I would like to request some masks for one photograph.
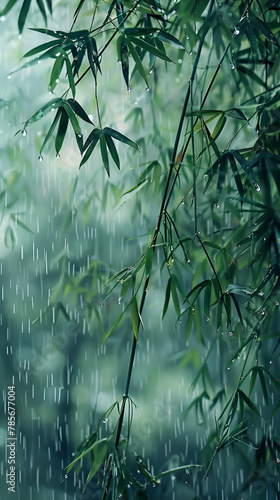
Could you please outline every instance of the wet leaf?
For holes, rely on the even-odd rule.
[[[99,470],[106,456],[107,452],[108,446],[106,442],[103,442],[100,447],[99,445],[97,448],[97,445],[93,447],[94,457],[93,463],[89,473],[86,480],[83,490],[83,492],[84,492],[87,485]]]
[[[61,111],[57,134],[55,142],[55,146],[56,152],[58,155],[60,151],[64,141],[69,121],[69,117],[64,109],[61,110]]]
[[[19,33],[22,33],[26,20],[29,10],[31,4],[31,0],[24,0],[19,14],[18,21],[18,25]]]
[[[149,88],[149,84],[147,71],[145,70],[139,57],[135,48],[128,38],[127,41],[127,45],[129,49],[131,55],[134,60],[136,67],[140,74],[144,80],[147,86],[147,88]]]
[[[105,139],[107,144],[107,146],[112,158],[118,169],[120,169],[120,162],[118,153],[115,145],[113,140],[112,139],[110,135],[104,134]]]
[[[172,298],[175,310],[179,318],[180,314],[180,305],[177,290],[174,278],[173,279],[173,275],[171,275],[171,290]]]
[[[132,42],[133,44],[138,46],[145,50],[145,51],[149,52],[159,58],[164,60],[168,62],[173,62],[166,54],[155,47],[141,38],[129,37],[129,41],[127,38],[127,42],[130,49],[130,45],[129,42]]]
[[[41,13],[45,22],[46,25],[47,23],[47,15],[43,1],[44,0],[36,0]]]
[[[109,161],[108,157],[106,141],[104,133],[103,132],[100,136],[100,145],[102,160],[106,171],[109,177],[110,177],[110,172]]]
[[[139,323],[139,315],[137,301],[136,296],[134,295],[131,302],[131,319],[133,332],[136,340],[137,342],[138,338]]]
[[[62,110],[63,109],[59,108],[56,113],[55,117],[47,133],[40,150],[40,155],[41,155],[43,150],[48,142],[52,136],[60,118],[62,111]]]
[[[163,308],[162,319],[163,319],[167,311],[169,303],[170,298],[171,284],[171,278],[169,278],[166,289],[165,298],[165,300]]]
[[[260,416],[259,410],[257,408],[248,396],[240,389],[238,391],[239,397],[243,399],[243,400],[249,408],[259,416]]]
[[[18,0],[9,0],[4,8],[0,12],[0,16],[4,16],[10,11],[17,1]]]
[[[105,127],[103,130],[104,134],[108,135],[116,139],[121,142],[126,144],[134,148],[135,149],[139,150],[139,146],[134,142],[119,132],[115,130],[108,127]]]

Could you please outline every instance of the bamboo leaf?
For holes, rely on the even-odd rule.
[[[163,42],[168,44],[178,49],[185,50],[186,50],[184,46],[177,38],[165,31],[160,31],[158,34],[158,39],[159,39]]]
[[[110,178],[110,171],[108,155],[107,150],[107,148],[105,136],[103,133],[100,136],[100,144],[101,154],[104,166],[107,173]]]
[[[58,130],[55,142],[55,146],[56,152],[58,155],[60,151],[64,141],[69,121],[69,118],[65,110],[61,109],[60,119],[58,127]]]
[[[37,2],[37,4],[39,8],[44,20],[46,25],[47,25],[47,15],[43,1],[44,0],[36,0]]]
[[[138,340],[139,320],[139,315],[137,301],[135,294],[132,298],[131,305],[131,319],[133,332],[135,337],[136,341]]]
[[[95,449],[95,447],[93,448],[94,454],[94,458],[92,466],[90,471],[88,475],[84,486],[83,491],[84,492],[87,485],[99,470],[104,460],[107,453],[108,446],[106,442],[104,442],[99,448]]]
[[[259,410],[257,408],[248,396],[240,389],[238,391],[239,397],[241,397],[248,407],[253,411],[259,416],[260,416]]]
[[[129,41],[127,37],[127,42],[130,49],[130,45],[129,42],[131,42],[135,45],[139,46],[140,47],[146,51],[151,53],[157,57],[169,62],[173,62],[167,55],[152,45],[141,38],[129,37]]]
[[[180,316],[180,305],[177,290],[173,276],[172,274],[171,276],[171,290],[172,298],[175,310],[178,316]]]
[[[111,156],[118,169],[120,169],[120,162],[118,153],[115,145],[114,142],[110,136],[106,134],[104,134],[107,145],[108,148]]]
[[[249,396],[250,396],[254,388],[257,376],[258,371],[257,368],[253,368],[251,372],[249,388]]]
[[[17,1],[18,0],[9,0],[4,8],[0,12],[0,16],[4,16],[10,11]]]
[[[127,37],[127,45],[133,58],[137,69],[144,80],[147,86],[148,89],[149,87],[148,76],[136,51],[133,45]]]
[[[147,250],[146,254],[145,267],[147,276],[150,276],[152,268],[153,259],[154,253],[154,249],[151,247],[150,246]]]
[[[171,277],[170,277],[167,284],[165,296],[165,300],[163,309],[162,318],[163,319],[167,311],[169,303],[170,298],[171,284]]]
[[[71,98],[70,98],[66,100],[70,105],[75,113],[84,121],[88,123],[93,124],[93,123],[85,111],[79,103],[75,100]]]
[[[139,150],[139,146],[134,142],[119,132],[115,130],[108,127],[105,127],[103,130],[104,134],[108,135],[116,139],[121,142],[126,144],[134,148],[135,149]]]
[[[264,399],[267,405],[268,403],[268,394],[267,387],[263,371],[261,367],[258,368],[258,373],[260,380],[262,388]]]
[[[61,115],[62,109],[59,108],[56,113],[55,117],[47,133],[40,150],[40,155],[41,155],[43,150],[50,139],[57,125]]]
[[[19,14],[18,21],[18,25],[19,33],[22,33],[26,20],[26,18],[28,14],[31,3],[31,0],[24,0]]]

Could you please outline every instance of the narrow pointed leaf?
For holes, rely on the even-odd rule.
[[[178,316],[180,316],[180,305],[177,290],[173,276],[171,278],[171,290],[172,298],[175,310]]]
[[[93,124],[93,122],[92,122],[87,114],[80,104],[75,100],[71,98],[70,97],[67,101],[70,105],[75,113],[84,121],[88,123]]]
[[[39,53],[54,47],[56,46],[58,47],[60,46],[60,42],[56,40],[51,40],[53,41],[47,42],[45,43],[35,47],[35,48],[29,51],[22,56],[25,58],[30,57],[35,55]]]
[[[163,319],[167,311],[169,303],[170,298],[171,284],[171,278],[169,278],[166,289],[165,298],[165,300],[163,309],[162,318]]]
[[[178,49],[185,50],[185,48],[184,46],[177,38],[170,34],[164,31],[160,31],[158,34],[158,38],[163,42],[168,44]]]
[[[26,19],[26,18],[28,14],[31,2],[31,0],[24,0],[24,1],[21,8],[18,19],[18,28],[20,33],[22,33]]]
[[[47,15],[43,1],[44,0],[36,0],[41,13],[45,22],[46,25],[47,23]]]
[[[59,108],[56,113],[55,117],[50,128],[47,133],[40,150],[40,156],[45,146],[52,136],[53,133],[58,123],[58,121],[61,115],[62,109]]]
[[[0,12],[0,16],[4,16],[10,11],[17,1],[18,0],[9,0],[4,8]]]
[[[60,151],[64,141],[69,121],[69,117],[64,109],[62,109],[59,123],[58,130],[55,142],[55,146],[56,152],[58,155]]]
[[[128,38],[127,39],[127,45],[130,51],[132,58],[133,58],[137,69],[144,80],[147,86],[147,88],[149,88],[148,75],[144,68],[140,59],[135,48]]]
[[[63,54],[60,54],[56,59],[53,66],[50,78],[49,87],[49,91],[52,92],[53,92],[58,82],[64,63],[64,58]]]
[[[238,391],[240,397],[243,399],[247,406],[259,416],[260,416],[259,410],[257,408],[248,396],[240,389]]]
[[[104,166],[109,177],[110,177],[110,171],[108,155],[106,141],[104,134],[102,133],[100,136],[100,144],[101,154]]]
[[[106,456],[108,447],[107,443],[105,441],[96,451],[94,448],[94,458],[92,466],[90,471],[87,477],[86,482],[84,486],[83,491],[84,492],[87,485],[99,470]]]
[[[112,158],[118,169],[120,169],[120,162],[118,153],[115,145],[113,140],[112,139],[109,135],[104,134],[104,135],[107,145],[108,148]]]
[[[62,105],[64,108],[69,118],[74,131],[77,135],[81,135],[81,131],[80,126],[75,113],[70,105],[67,101],[63,101]]]
[[[135,295],[134,295],[131,302],[131,319],[133,332],[136,340],[138,340],[139,321],[139,316],[137,300]]]
[[[139,150],[139,145],[134,142],[127,137],[117,131],[112,129],[108,127],[105,127],[103,130],[104,134],[108,135],[118,140],[119,141],[124,143],[134,148],[135,149]]]
[[[145,51],[149,52],[162,59],[169,62],[173,62],[167,55],[155,47],[141,38],[129,37],[129,41],[145,50]]]

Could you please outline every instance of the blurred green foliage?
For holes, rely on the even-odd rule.
[[[22,464],[21,481],[29,483],[33,498],[64,498],[64,491],[76,498],[114,498],[239,498],[263,498],[264,492],[277,499],[279,484],[279,286],[280,282],[279,147],[279,2],[214,2],[140,0],[130,1],[58,3],[51,18],[52,1],[37,1],[38,12],[30,9],[31,1],[11,1],[0,12],[13,25],[8,12],[18,10],[18,27],[23,39],[4,33],[9,40],[5,62],[9,79],[2,85],[1,111],[7,147],[1,149],[1,249],[3,356],[2,379],[15,383],[17,394],[18,461]],[[22,122],[22,136],[11,137]],[[40,13],[48,27],[39,28]],[[0,423],[5,437],[5,417]],[[24,55],[20,73],[19,54]],[[32,31],[23,30],[29,21]]]

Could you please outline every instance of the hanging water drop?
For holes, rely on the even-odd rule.
[[[235,69],[235,65],[232,61],[231,65],[231,69],[234,70]]]
[[[235,27],[233,35],[236,36],[241,32],[236,28]]]
[[[40,162],[44,160],[43,159],[42,155],[39,155],[38,159]]]
[[[25,136],[27,135],[27,133],[26,129],[23,129],[22,131],[22,135]]]
[[[258,183],[254,181],[253,184],[256,190],[256,191],[260,191],[261,189]]]

